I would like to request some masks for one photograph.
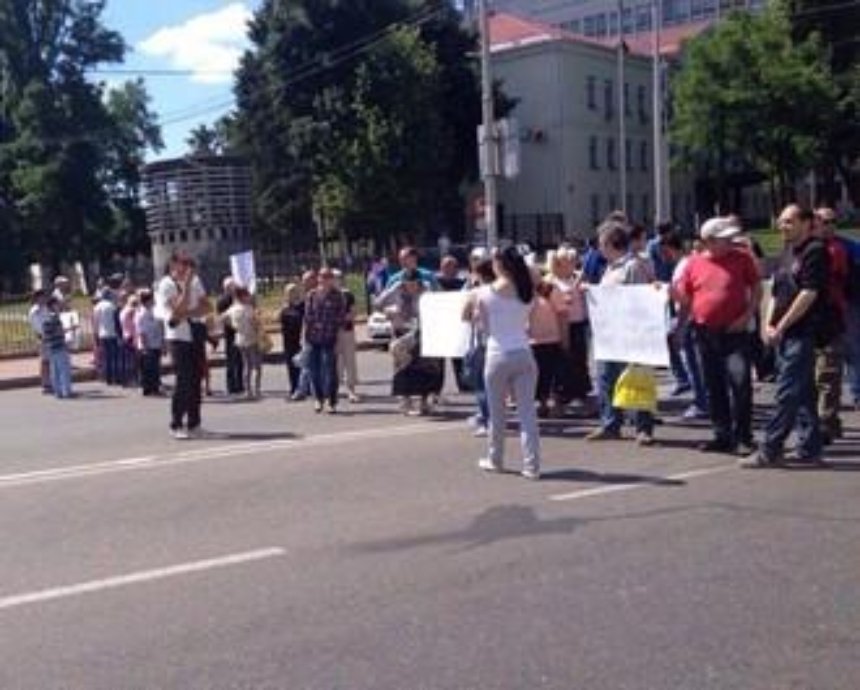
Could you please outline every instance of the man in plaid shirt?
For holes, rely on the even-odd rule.
[[[334,271],[324,267],[319,274],[319,286],[308,295],[305,317],[305,341],[310,346],[309,365],[311,385],[316,402],[314,410],[318,413],[322,412],[324,404],[328,404],[327,411],[331,415],[337,412],[338,392],[338,384],[336,366],[336,347],[338,334],[345,322],[347,311],[346,301],[342,292],[336,287]]]

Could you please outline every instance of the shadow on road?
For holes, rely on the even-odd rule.
[[[678,487],[687,485],[685,481],[668,479],[663,477],[633,474],[595,472],[581,469],[569,469],[565,470],[542,472],[541,481],[551,482],[555,481],[574,482],[611,485],[644,485]]]
[[[463,549],[473,549],[512,539],[532,536],[559,535],[570,534],[576,529],[595,523],[662,516],[701,509],[701,506],[678,506],[604,517],[569,517],[540,520],[531,507],[516,505],[491,507],[477,516],[462,530],[360,543],[352,547],[357,551],[374,553],[389,552],[440,545],[461,545]]]

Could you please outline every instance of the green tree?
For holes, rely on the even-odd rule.
[[[793,198],[794,183],[821,154],[822,142],[820,134],[827,121],[826,112],[834,107],[836,96],[828,65],[818,42],[813,38],[800,41],[794,40],[787,14],[777,4],[759,14],[737,13],[690,43],[672,86],[674,104],[673,139],[683,148],[685,159],[713,181],[716,201],[725,209],[732,205],[728,198],[728,181],[739,172],[758,171],[771,182],[773,207]]]
[[[274,242],[291,230],[291,240],[312,247],[314,239],[295,236],[298,229],[310,229],[314,218],[343,235],[383,238],[401,230],[425,237],[441,228],[458,229],[462,219],[460,185],[475,172],[475,128],[480,116],[477,82],[469,53],[475,50],[474,36],[464,33],[458,14],[447,0],[268,1],[260,8],[250,26],[252,49],[243,59],[237,85],[238,112],[234,123],[239,145],[255,164],[257,222]]]
[[[106,144],[116,132],[116,125],[102,97],[102,87],[88,79],[88,72],[102,64],[121,62],[126,47],[120,35],[101,24],[104,0],[0,0],[0,148],[0,198],[14,221],[10,225],[17,228],[18,248],[23,260],[38,260],[57,266],[63,259],[96,257],[105,249],[105,238],[114,216],[105,182]]]
[[[795,37],[801,41],[813,36],[820,39],[832,71],[836,95],[834,107],[824,113],[827,120],[821,132],[822,147],[818,168],[823,183],[826,200],[832,204],[838,199],[837,172],[853,195],[854,206],[860,206],[860,191],[856,182],[855,168],[860,155],[860,41],[857,37],[857,28],[860,24],[860,3],[847,3],[843,0],[792,0],[788,4]]]

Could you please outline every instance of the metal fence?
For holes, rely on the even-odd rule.
[[[39,342],[31,327],[29,320],[30,303],[25,299],[10,299],[0,300],[0,357],[25,356],[39,354]],[[80,327],[73,344],[75,349],[87,350],[93,348],[92,309],[88,306],[75,305],[73,309],[77,314]]]

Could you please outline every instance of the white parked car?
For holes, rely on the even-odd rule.
[[[381,312],[375,311],[369,317],[367,323],[367,334],[370,341],[376,343],[384,345],[390,342],[393,336],[393,326],[388,316]]]

